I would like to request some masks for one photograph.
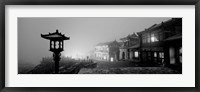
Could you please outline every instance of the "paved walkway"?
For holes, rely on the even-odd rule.
[[[95,69],[82,68],[79,72],[79,74],[180,74],[182,73],[176,70],[171,69],[166,67],[126,67],[124,68],[106,68],[108,69],[104,68],[93,68]]]

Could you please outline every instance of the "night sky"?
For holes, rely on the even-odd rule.
[[[86,57],[89,53],[89,52],[93,50],[96,44],[103,42],[113,41],[115,40],[120,41],[119,39],[124,37],[135,32],[140,32],[156,23],[157,24],[161,23],[161,22],[169,19],[171,18],[152,18],[124,17],[80,17],[46,18],[30,18],[26,17],[28,18],[18,18],[18,58],[19,62],[26,62],[35,64],[39,64],[43,57],[48,57],[52,56],[52,52],[49,51],[49,41],[45,39],[41,38],[41,34],[46,34],[54,32],[55,32],[57,28],[62,34],[65,34],[65,36],[69,36],[71,40],[66,40],[64,43],[64,51],[62,52],[62,56],[68,56],[73,57],[77,56],[82,57]]]

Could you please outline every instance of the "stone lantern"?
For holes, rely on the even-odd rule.
[[[65,35],[58,32],[58,30],[55,31],[57,32],[46,34],[41,34],[41,37],[46,39],[50,40],[50,47],[49,51],[53,52],[53,58],[55,62],[55,73],[58,74],[59,72],[59,63],[61,54],[60,51],[61,53],[64,49],[63,50],[64,46],[64,40],[69,40],[70,38],[71,37],[66,37]]]

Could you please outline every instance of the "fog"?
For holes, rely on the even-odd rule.
[[[35,64],[39,64],[43,57],[51,57],[53,53],[49,51],[49,41],[45,39],[41,38],[41,34],[46,34],[54,32],[55,32],[57,28],[60,32],[66,36],[70,37],[70,40],[68,40],[64,41],[64,50],[65,51],[61,52],[62,56],[68,56],[72,57],[78,55],[83,57],[88,55],[88,53],[94,49],[95,45],[101,42],[106,42],[115,40],[120,41],[119,39],[124,37],[135,32],[140,32],[156,23],[157,24],[167,20],[171,18],[149,18],[127,17],[76,17],[54,18],[40,18],[36,17],[38,18],[18,18],[18,59],[19,63],[22,62],[30,63]]]

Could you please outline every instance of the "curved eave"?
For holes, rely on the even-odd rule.
[[[41,33],[41,37],[45,39],[52,40],[69,40],[71,38],[69,37],[49,37],[46,35],[42,35]]]

